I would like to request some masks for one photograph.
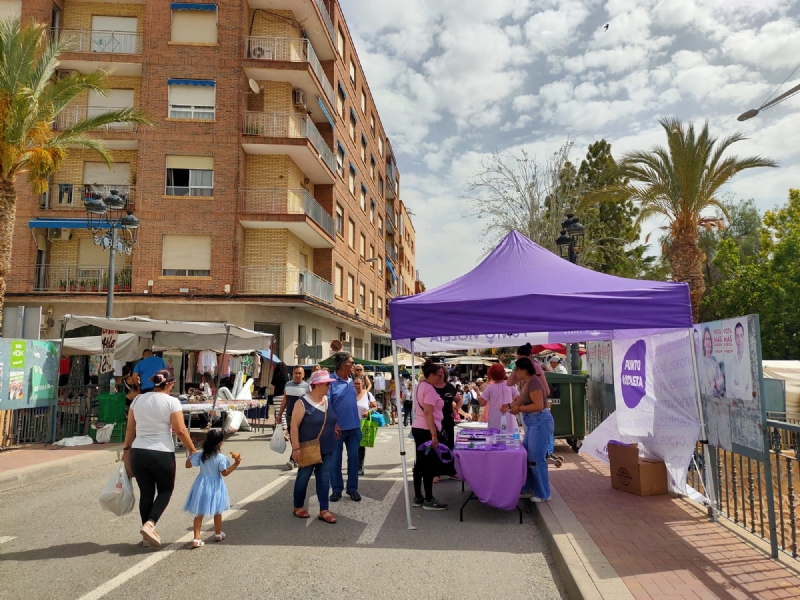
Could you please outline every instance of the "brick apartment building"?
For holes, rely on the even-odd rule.
[[[399,196],[399,176],[395,159],[337,0],[219,0],[215,2],[26,0],[0,3],[0,15],[18,14],[47,24],[70,45],[60,65],[63,72],[111,69],[109,97],[87,94],[61,115],[55,127],[64,129],[77,118],[113,107],[141,107],[155,124],[153,128],[110,127],[95,134],[110,148],[116,163],[110,171],[91,151],[72,150],[44,197],[35,196],[21,179],[12,265],[6,300],[9,306],[42,306],[44,337],[59,337],[63,314],[104,314],[106,284],[115,281],[115,316],[142,315],[150,318],[230,322],[277,335],[276,354],[287,362],[308,362],[327,357],[331,340],[339,339],[359,357],[378,358],[388,353],[388,303],[392,296],[415,293],[415,237],[411,219]],[[84,208],[85,199],[113,193],[125,198],[142,222],[131,256],[117,255],[114,277],[108,275],[108,253],[93,243]],[[300,343],[316,349],[308,359],[296,357]]]

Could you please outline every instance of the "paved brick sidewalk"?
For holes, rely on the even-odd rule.
[[[36,445],[26,446],[22,448],[0,451],[0,473],[27,467],[31,467],[53,461],[80,456],[92,452],[102,451],[121,450],[122,444],[108,443],[74,447],[63,447]]]
[[[564,451],[565,463],[561,469],[550,469],[551,481],[564,500],[636,599],[760,598],[800,598],[800,579],[778,561],[773,560],[757,547],[749,544],[722,525],[709,522],[703,510],[699,510],[687,500],[674,499],[668,496],[640,497],[611,489],[607,464]]]

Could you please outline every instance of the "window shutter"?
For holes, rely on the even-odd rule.
[[[130,163],[115,163],[109,168],[105,163],[99,162],[85,162],[84,167],[83,180],[84,184],[115,185],[129,185],[130,179]]]
[[[217,11],[178,10],[173,9],[172,14],[171,41],[176,42],[205,43],[217,43],[218,39],[217,28]]]
[[[164,235],[162,239],[162,269],[176,269],[211,270],[211,236],[173,235]]]
[[[92,16],[92,31],[105,31],[137,33],[137,17],[131,17],[97,16]]]
[[[215,85],[170,84],[169,86],[169,104],[176,105],[209,106],[215,106]]]
[[[186,169],[209,170],[214,170],[214,158],[209,156],[194,156],[172,155],[167,155],[166,160],[166,167],[176,169]]]
[[[89,91],[88,105],[90,109],[94,108],[98,109],[102,108],[107,109],[133,108],[134,104],[134,90],[122,89],[111,89],[106,97],[93,90]]]
[[[108,251],[104,251],[101,246],[95,245],[92,238],[82,238],[79,240],[78,263],[78,267],[96,267],[107,266],[109,260]]]

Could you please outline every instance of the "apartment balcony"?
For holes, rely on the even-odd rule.
[[[395,200],[397,197],[397,186],[396,181],[387,164],[386,179],[385,194],[386,200]]]
[[[246,153],[253,154],[288,155],[314,184],[335,184],[336,162],[334,154],[321,135],[312,121],[306,114],[298,113],[255,112],[245,111],[243,121],[243,135],[242,144]]]
[[[59,71],[76,70],[86,74],[96,71],[99,63],[113,64],[114,76],[141,76],[141,56],[143,48],[143,34],[134,32],[73,29],[59,29],[52,32],[52,36],[65,44],[66,48],[59,61]]]
[[[134,187],[126,184],[91,184],[53,183],[42,196],[40,202],[40,209],[70,209],[83,211],[85,202],[94,198],[106,198],[113,193],[126,200],[126,210],[135,210]]]
[[[245,188],[240,190],[239,207],[239,219],[242,226],[248,228],[287,229],[313,248],[330,248],[334,246],[335,232],[334,219],[323,208],[305,189],[269,188]]]
[[[239,268],[239,293],[251,295],[308,296],[332,305],[334,298],[333,284],[304,269],[285,267],[248,266]]]
[[[109,272],[108,265],[51,264],[53,265],[43,265],[35,267],[34,292],[93,293],[104,294],[108,291],[109,279],[113,282],[115,292],[131,292],[131,266],[122,264],[115,267],[114,278],[109,278]]]
[[[307,99],[306,104],[312,114],[312,118],[318,122],[331,120],[335,105],[335,93],[309,40],[302,38],[260,37],[246,37],[245,42],[245,70],[248,77],[258,81],[278,81],[291,83],[292,87],[303,91]],[[327,100],[327,106],[320,103]]]
[[[396,264],[398,260],[398,256],[397,252],[392,244],[388,240],[385,245],[386,253],[387,257],[389,258]]]
[[[139,127],[135,124],[123,123],[112,123],[95,129],[95,136],[103,140],[106,147],[112,149],[129,150],[138,148],[138,141],[135,133]],[[53,124],[53,128],[58,131],[63,131],[73,126],[83,119],[90,118],[111,111],[122,110],[129,107],[116,107],[112,108],[102,107],[74,106],[66,106],[58,115]]]
[[[334,60],[336,56],[336,35],[330,14],[323,0],[314,0],[299,2],[295,0],[247,0],[252,9],[284,10],[292,11],[296,20],[302,24],[304,30],[322,61]]]

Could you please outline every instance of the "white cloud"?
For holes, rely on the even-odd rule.
[[[722,49],[736,60],[754,65],[760,68],[775,69],[783,69],[797,66],[800,55],[800,28],[796,20],[791,18],[783,18],[776,21],[768,22],[758,29],[747,29],[731,33],[722,45]]]

